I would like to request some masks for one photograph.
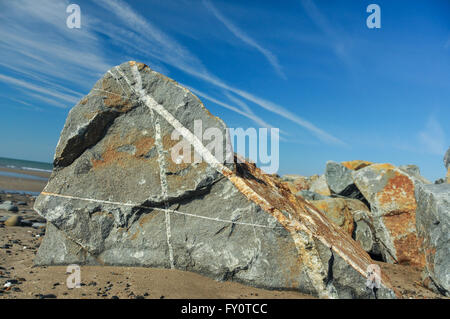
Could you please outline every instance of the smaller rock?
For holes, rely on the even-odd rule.
[[[4,203],[0,204],[0,209],[8,211],[16,212],[18,211],[18,207],[13,204],[9,201],[5,201]]]
[[[353,214],[355,225],[354,239],[359,243],[364,250],[373,256],[378,256],[381,260],[381,252],[378,241],[376,238],[375,233],[376,233],[372,218],[370,215],[370,211],[362,210],[355,210]]]
[[[36,223],[32,223],[31,227],[37,229],[42,229],[46,227],[46,223],[38,223],[34,222]]]
[[[348,187],[353,184],[353,178],[352,180],[351,170],[341,164],[329,160],[326,164],[325,178],[330,190],[334,194],[340,194]]]
[[[13,226],[20,226],[21,224],[21,217],[19,216],[11,216],[5,221],[5,225],[10,227]]]
[[[312,201],[311,202],[314,206],[323,212],[337,225],[347,232],[350,236],[353,233],[354,227],[353,217],[346,203],[346,200],[341,198],[327,198],[327,199]]]
[[[32,226],[33,223],[31,221],[27,220],[22,220],[21,222],[21,226],[29,227]]]
[[[328,196],[325,196],[314,192],[309,190],[301,190],[294,195],[299,196],[307,200],[311,200],[312,201],[316,200],[320,200],[328,198]]]
[[[417,180],[422,183],[425,184],[431,184],[431,182],[429,181],[420,174],[420,169],[418,166],[414,165],[404,165],[397,167],[401,170],[406,173],[417,181]]]
[[[48,294],[42,295],[44,294],[41,294],[37,295],[39,299],[55,299],[57,298],[56,295],[52,294]]]
[[[18,202],[17,203],[18,206],[24,206],[28,204],[24,201],[20,201]]]
[[[450,167],[450,146],[446,153],[444,157],[444,164],[447,169],[449,169]]]
[[[331,193],[326,181],[325,175],[321,175],[319,178],[312,183],[310,188],[309,190],[316,193],[326,196],[330,196],[332,194]]]

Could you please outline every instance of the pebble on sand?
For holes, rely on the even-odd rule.
[[[7,226],[20,226],[21,224],[21,217],[19,216],[11,216],[6,220],[4,224]]]

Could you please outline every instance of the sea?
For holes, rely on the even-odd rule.
[[[52,163],[41,162],[25,160],[0,157],[0,167],[29,171],[52,172],[53,167]],[[47,178],[38,176],[21,173],[0,171],[0,175],[3,176],[18,178],[23,178],[37,180],[42,180],[46,182]],[[40,193],[35,192],[19,190],[5,189],[0,188],[0,192],[16,193],[29,194],[35,196]]]
[[[4,167],[16,169],[26,170],[39,171],[52,172],[53,167],[52,163],[41,162],[25,160],[8,158],[4,158],[0,157],[0,167]]]

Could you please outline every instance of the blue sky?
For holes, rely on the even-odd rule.
[[[213,114],[222,118],[229,127],[278,127],[282,131],[280,145],[280,174],[294,173],[308,175],[323,172],[327,160],[341,161],[359,159],[396,164],[417,164],[423,175],[432,181],[445,175],[443,156],[450,143],[450,1],[321,0],[269,1],[123,1],[114,0],[86,1],[0,1],[0,156],[51,162],[62,127],[69,110],[109,68],[128,60],[139,61],[193,89]],[[381,7],[381,29],[370,29],[366,27],[367,7],[372,2]],[[81,9],[81,29],[69,29],[66,25],[68,3],[77,3]]]

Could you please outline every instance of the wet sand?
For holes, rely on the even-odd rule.
[[[7,190],[24,191],[40,193],[46,184],[46,180],[41,180],[33,179],[29,178],[19,177],[4,176],[0,174],[0,190]],[[45,172],[24,170],[15,169],[0,167],[0,172],[14,173],[19,174],[28,175],[32,177],[49,178],[50,174],[49,172]]]

